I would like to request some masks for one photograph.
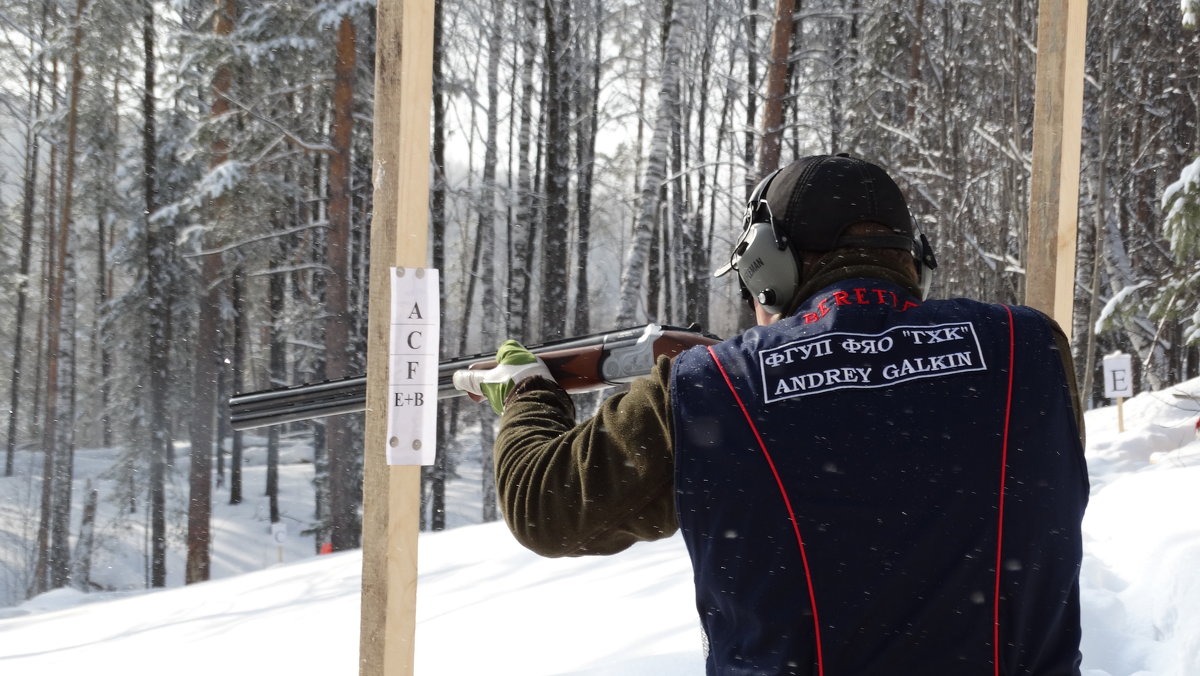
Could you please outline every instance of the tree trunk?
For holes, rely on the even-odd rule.
[[[1102,300],[1100,296],[1100,282],[1103,272],[1105,232],[1108,218],[1107,207],[1109,197],[1107,167],[1111,128],[1109,52],[1101,52],[1099,68],[1096,74],[1099,90],[1100,119],[1096,131],[1099,161],[1095,163],[1096,178],[1094,214],[1092,266],[1085,333],[1082,337],[1083,351],[1081,383],[1079,390],[1081,404],[1085,409],[1091,407],[1093,400],[1093,383],[1097,348],[1096,324]],[[1107,44],[1108,22],[1103,22],[1102,27],[1102,42]]]
[[[534,167],[530,161],[529,155],[533,139],[533,120],[532,115],[534,91],[533,72],[537,54],[535,34],[538,11],[536,0],[525,0],[521,6],[521,25],[523,29],[521,37],[522,59],[520,73],[519,125],[517,135],[517,180],[515,213],[512,225],[508,233],[510,278],[506,307],[507,324],[506,333],[530,328],[530,295],[532,260],[532,245],[537,230],[536,225],[534,198]]]
[[[670,112],[677,107],[677,97],[684,42],[693,15],[692,0],[680,0],[670,21],[655,122],[644,176],[642,182],[639,218],[627,251],[621,277],[618,305],[617,326],[631,325],[637,321],[639,300],[642,296],[642,274],[645,270],[652,226],[658,212],[660,189],[665,179],[667,148],[672,121]]]
[[[38,335],[36,342],[40,349],[49,341],[51,318],[55,312],[61,313],[61,292],[55,291],[59,275],[55,269],[58,265],[57,248],[58,233],[56,215],[58,175],[57,170],[58,145],[52,144],[50,151],[45,217],[46,243],[43,266],[43,294],[48,304],[45,315],[39,318]],[[48,590],[48,567],[50,555],[50,520],[53,504],[51,478],[54,474],[55,460],[51,437],[43,424],[42,429],[43,461],[39,524],[37,534],[37,550],[32,595]],[[51,398],[46,395],[52,384],[57,388],[57,349],[45,348],[45,355],[38,354],[34,402],[45,404],[42,408],[49,409]],[[52,115],[58,111],[58,61],[56,57],[52,64],[50,93]],[[45,390],[40,388],[45,380]],[[46,374],[43,379],[42,368]]]
[[[14,326],[12,372],[6,441],[5,476],[12,477],[14,470],[14,457],[18,433],[18,424],[21,400],[21,384],[26,310],[29,293],[29,274],[31,269],[34,210],[38,178],[40,141],[40,135],[36,133],[35,122],[41,116],[42,92],[44,81],[44,61],[39,55],[36,68],[30,65],[28,81],[30,98],[24,145],[24,166],[22,182],[21,239],[18,266],[19,278]],[[46,29],[48,4],[44,2],[41,20],[41,33],[44,41]]]
[[[200,293],[192,388],[191,444],[190,455],[186,582],[191,583],[208,580],[210,576],[211,516],[211,474],[215,442],[213,425],[217,399],[217,372],[219,368],[218,333],[221,326],[220,312],[222,255],[214,251],[201,256]],[[232,83],[232,70],[228,64],[220,64],[213,78],[210,115],[214,120],[223,117],[231,108],[228,96]],[[232,32],[237,11],[236,0],[215,0],[213,32],[218,40],[227,39]],[[227,159],[228,141],[222,135],[212,142],[210,168],[220,167]],[[225,216],[225,199],[218,197],[211,206],[210,223],[216,226]],[[205,238],[206,244],[216,243],[211,231]]]
[[[774,20],[771,37],[771,53],[766,75],[767,89],[763,110],[762,135],[757,170],[761,177],[779,167],[782,134],[784,126],[783,117],[784,102],[787,96],[789,50],[793,33],[795,0],[777,0]]]
[[[665,312],[659,320],[674,324],[684,323],[691,309],[679,307],[681,301],[685,296],[689,281],[688,264],[689,243],[686,224],[691,206],[691,172],[684,168],[690,166],[690,115],[683,115],[685,96],[683,76],[675,86],[674,104],[669,114],[671,120],[670,151],[669,209],[664,214],[664,233],[668,235],[667,246],[664,250],[664,263],[666,274],[663,281],[664,303]],[[689,87],[688,99],[695,88]]]
[[[45,558],[46,566],[38,569],[38,591],[65,586],[69,573],[68,534],[72,472],[71,462],[74,419],[73,401],[72,344],[63,344],[63,338],[73,339],[74,284],[73,263],[73,190],[78,122],[79,89],[82,76],[79,51],[82,39],[81,17],[87,0],[76,0],[71,61],[72,71],[68,95],[67,140],[62,209],[59,221],[57,267],[52,276],[47,333],[49,338],[46,393],[46,411],[43,440],[50,471],[43,476],[43,507],[42,522],[49,527],[49,543]],[[66,421],[59,430],[60,418]]]
[[[478,232],[480,251],[492,252],[495,247],[495,231],[498,226],[496,188],[496,171],[499,138],[499,67],[502,49],[500,18],[504,11],[498,0],[492,0],[492,21],[488,36],[487,88],[487,107],[485,145]],[[482,289],[481,329],[483,344],[489,349],[498,342],[499,319],[496,312],[494,255],[484,255],[478,272]],[[482,483],[482,517],[484,521],[495,520],[495,481],[491,452],[493,444],[488,442],[492,421],[485,418],[480,420],[483,437],[481,441]]]
[[[230,387],[233,392],[242,392],[245,384],[244,373],[246,366],[246,347],[247,333],[246,329],[245,276],[244,270],[240,264],[233,272],[230,279],[230,290],[233,328],[232,343],[232,360],[229,371],[231,379]],[[244,445],[243,432],[231,430],[229,469],[229,504],[234,505],[240,504],[242,500],[242,469]],[[218,487],[224,484],[224,474],[219,464],[218,471]]]
[[[494,473],[493,460],[491,452],[495,442],[495,431],[494,426],[498,420],[489,407],[485,406],[477,406],[476,411],[479,416],[480,428],[480,443],[483,450],[483,476],[481,496],[481,518],[483,522],[491,522],[499,519],[496,485],[494,479]]]
[[[446,141],[446,103],[445,84],[442,69],[444,0],[435,0],[432,66],[432,126],[431,157],[433,173],[430,190],[430,213],[432,237],[433,268],[445,271],[446,200],[447,184],[445,159]],[[454,430],[450,427],[451,404],[439,402],[436,455],[434,465],[426,469],[422,487],[420,528],[424,530],[431,527],[427,514],[439,512],[444,514],[448,459],[447,444]],[[441,331],[439,350],[444,354],[447,343],[446,331]],[[439,297],[444,297],[446,281],[444,274],[439,277]]]
[[[233,391],[233,378],[229,368],[217,368],[214,433],[213,461],[210,465],[210,492],[213,487],[220,488],[224,486],[224,469],[225,441],[232,432],[228,394]],[[230,343],[230,327],[224,320],[217,334],[217,353],[221,355],[221,362],[228,364],[230,359],[226,356],[233,347]],[[223,301],[231,307],[238,301],[231,296],[238,291],[233,289],[232,274],[226,282],[228,290]],[[236,324],[236,317],[232,317],[231,320]]]
[[[168,410],[169,354],[171,311],[168,289],[171,281],[167,278],[169,237],[163,237],[161,223],[155,220],[154,215],[158,208],[156,116],[155,101],[155,37],[153,4],[151,0],[143,0],[143,39],[144,55],[142,113],[143,184],[146,224],[144,257],[146,269],[146,297],[149,303],[149,315],[146,327],[147,362],[150,387],[144,398],[149,414],[149,449],[150,579],[151,587],[164,587],[166,582],[165,469],[171,443],[171,427]]]
[[[268,356],[268,380],[272,385],[286,382],[287,374],[286,335],[282,327],[285,307],[287,275],[280,271],[286,259],[286,238],[279,238],[275,255],[271,262],[272,273],[269,278],[268,287],[268,319],[269,323]],[[266,476],[265,495],[268,499],[270,524],[278,523],[280,519],[278,495],[278,478],[280,425],[273,425],[268,428],[268,436],[266,452]]]
[[[706,164],[709,90],[715,37],[709,32],[704,40],[700,60],[701,77],[699,86],[696,124],[697,136],[695,164],[698,168],[695,206],[691,209],[682,253],[685,257],[687,273],[684,293],[685,319],[706,328],[709,326],[708,309],[709,282],[711,278],[710,261],[713,219],[709,219],[706,233],[705,207],[708,193],[707,183],[708,169]],[[712,18],[706,8],[706,19]]]
[[[747,172],[744,190],[744,199],[748,199],[758,178],[750,174],[750,168],[755,166],[754,162],[756,142],[758,94],[758,14],[759,0],[750,0],[744,23],[746,34],[744,43],[747,69],[746,83],[746,115],[743,148],[743,161]]]
[[[546,85],[543,106],[546,117],[546,171],[545,185],[546,205],[543,226],[541,299],[542,304],[541,340],[551,340],[564,337],[566,330],[568,279],[566,262],[568,257],[570,162],[569,151],[570,145],[569,102],[571,97],[570,86],[567,76],[570,71],[570,51],[567,46],[570,35],[570,3],[563,0],[543,0],[546,37],[545,68]]]
[[[481,274],[468,274],[462,316],[464,330],[460,333],[456,353],[466,354],[469,335],[467,327],[471,326],[477,282]],[[429,528],[434,531],[444,530],[446,525],[444,482],[440,491],[435,491],[431,498]],[[473,253],[467,269],[471,271],[480,270],[486,241],[491,239],[487,234],[481,218],[475,232],[473,243],[470,249]],[[443,461],[447,463],[442,477],[447,478],[452,472],[448,457]]]
[[[598,0],[592,0],[591,6],[594,29],[594,34],[590,36],[592,51],[589,57],[588,69],[589,80],[586,88],[581,86],[577,102],[576,117],[579,121],[579,130],[576,137],[576,151],[579,174],[576,187],[577,235],[576,247],[574,312],[572,328],[573,335],[583,335],[590,332],[589,267],[592,197],[596,141],[599,124],[599,103],[601,67],[601,48],[603,33],[603,8]],[[581,65],[585,59],[579,58]]]
[[[644,29],[639,51],[638,84],[638,90],[636,110],[641,111],[646,109],[646,99],[649,79],[650,47],[650,39],[651,31]],[[633,173],[636,191],[636,182],[642,175],[644,171],[644,154],[643,150],[647,124],[645,115],[637,115],[634,149],[634,162]],[[631,212],[630,232],[636,230],[640,213],[640,197],[635,194]],[[656,301],[654,294],[649,294],[647,299],[648,307],[653,305]],[[648,308],[648,314],[654,315],[653,311]],[[652,258],[650,265],[655,265]]]
[[[759,95],[758,60],[759,41],[758,34],[759,0],[750,0],[744,23],[746,36],[744,40],[747,72],[746,79],[746,109],[745,128],[742,152],[742,159],[745,170],[745,177],[743,202],[748,200],[754,187],[762,177],[752,173],[751,168],[755,166],[755,160],[757,111]],[[750,306],[745,303],[740,303],[737,316],[737,326],[739,330],[755,325],[755,316]]]
[[[829,85],[829,152],[840,152],[843,144],[845,121],[845,114],[842,91],[844,86],[841,68],[843,57],[843,53],[846,49],[845,40],[840,34],[840,30],[835,32],[831,47],[831,54],[829,66],[830,73],[827,78]],[[843,20],[837,19],[833,22],[839,29]]]
[[[446,98],[444,77],[442,67],[444,8],[445,0],[434,0],[434,23],[432,69],[432,125],[431,158],[433,165],[433,177],[430,202],[431,220],[433,265],[435,269],[444,269],[445,263],[446,173],[445,161],[446,141]]]
[[[97,201],[98,248],[96,254],[97,263],[96,292],[94,309],[93,358],[98,354],[100,366],[100,400],[101,446],[109,449],[113,444],[113,422],[111,396],[112,379],[114,360],[108,333],[110,323],[104,319],[113,295],[113,270],[109,260],[109,251],[114,239],[113,231],[118,220],[111,216],[112,201],[118,193],[116,182],[120,173],[118,153],[111,153],[107,159],[108,167],[107,183],[102,189],[102,194]],[[120,78],[115,78],[112,85],[111,110],[120,110],[122,106],[120,95]],[[109,122],[112,138],[120,138],[120,118],[114,115]]]
[[[221,302],[220,285],[221,255],[216,253],[204,255],[201,263],[200,300],[194,358],[195,364],[192,387],[190,435],[189,501],[188,506],[186,583],[208,581],[210,574],[210,547],[211,487],[212,465],[215,444],[214,423],[217,404],[217,361],[219,357],[217,333],[220,329],[219,307]]]
[[[356,31],[350,16],[343,16],[339,25],[336,49],[333,96],[332,153],[329,166],[330,200],[326,261],[330,272],[326,275],[325,378],[332,380],[348,376],[349,330],[348,295],[350,251],[349,246],[351,223],[350,184],[353,120],[353,99],[356,59]],[[329,478],[330,540],[335,552],[359,547],[360,531],[355,486],[361,480],[354,471],[357,466],[355,454],[359,451],[352,442],[349,416],[334,416],[326,419],[326,442]]]
[[[665,204],[665,189],[660,189],[656,197],[659,207],[656,211],[650,223],[651,232],[647,249],[645,278],[647,282],[647,288],[645,294],[645,317],[654,321],[661,321],[662,316],[661,303],[664,284],[663,280],[664,220],[662,213],[661,205]]]
[[[56,427],[56,457],[52,482],[53,488],[53,515],[51,527],[50,571],[52,588],[67,586],[70,582],[70,517],[73,494],[76,407],[76,372],[77,282],[74,222],[69,212],[64,211],[62,222],[64,228],[63,237],[68,244],[63,257],[62,274],[66,281],[62,290],[62,311],[58,345],[58,399],[57,414],[61,421]],[[72,203],[72,182],[64,185],[64,210]],[[71,178],[74,161],[69,151],[66,176]],[[68,149],[74,144],[68,141]]]
[[[318,549],[325,544],[330,544],[329,503],[329,453],[326,429],[329,417],[312,421],[314,509],[315,531],[314,544]],[[329,276],[327,258],[328,254],[327,233],[313,229],[311,239],[304,242],[293,241],[292,248],[304,248],[304,257],[318,269],[327,271],[309,277],[310,294],[323,309],[326,303],[326,287]],[[327,218],[329,204],[320,200],[305,200],[302,194],[293,197],[293,207],[287,221],[294,227],[316,224]],[[306,168],[311,194],[320,196],[328,186],[326,167],[329,156],[325,154],[313,154]],[[319,112],[317,128],[324,129],[329,107],[324,100],[307,105],[316,106]],[[326,351],[314,355],[313,372],[325,374]],[[297,275],[291,275],[294,288],[303,288],[304,280]],[[267,373],[267,387],[273,386],[273,378],[284,377]],[[282,258],[282,250],[278,255]]]
[[[86,499],[79,533],[75,547],[70,578],[73,587],[87,592],[90,588],[90,570],[94,539],[94,524],[97,506],[98,494],[97,490],[93,488],[89,478],[85,489]]]
[[[916,7],[914,12],[912,38],[910,46],[909,81],[909,87],[906,105],[905,122],[907,127],[912,127],[916,119],[916,115],[921,71],[922,52],[924,36],[924,22],[925,0],[916,0]]]

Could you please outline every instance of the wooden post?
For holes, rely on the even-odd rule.
[[[432,45],[434,0],[378,0],[373,154],[374,208],[372,224],[368,340],[368,374],[363,498],[364,502],[360,654],[360,676],[388,676],[413,674],[415,649],[415,619],[420,488],[420,466],[387,466],[385,457],[388,344],[390,321],[390,267],[427,267],[430,118],[432,83]]]
[[[1038,52],[1037,63],[1029,227],[1026,256],[1025,303],[1053,316],[1070,338],[1072,329],[1078,203],[1082,102],[1087,11],[1087,0],[1040,0],[1037,44]]]

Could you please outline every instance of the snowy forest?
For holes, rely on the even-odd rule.
[[[372,0],[4,0],[0,15],[0,368],[6,370],[5,476],[13,476],[16,451],[37,451],[42,464],[31,550],[12,553],[28,595],[86,580],[86,550],[71,514],[98,499],[118,504],[147,530],[147,587],[164,586],[167,548],[186,548],[186,581],[209,580],[212,503],[243,501],[242,459],[244,435],[229,428],[227,400],[234,393],[361,375],[365,369],[372,165],[375,12]],[[898,180],[940,259],[932,294],[1018,304],[1023,296],[1036,53],[1037,2],[952,0],[608,0],[438,0],[435,6],[429,265],[442,271],[442,358],[491,350],[508,336],[532,343],[655,321],[731,335],[751,324],[732,281],[709,282],[738,233],[745,199],[760,175],[803,155],[845,151],[881,164]],[[1089,1],[1073,344],[1077,375],[1089,406],[1107,403],[1096,374],[1102,356],[1118,350],[1133,355],[1138,392],[1200,376],[1200,59],[1195,2]],[[362,415],[352,414],[264,429],[272,523],[279,520],[272,492],[281,435],[309,435],[313,446],[312,533],[336,552],[360,546]],[[456,400],[442,404],[438,463],[424,472],[422,528],[445,528],[446,481],[459,467],[457,431],[480,423],[489,446],[491,411]],[[120,448],[106,495],[71,489],[77,449]],[[165,507],[167,486],[184,486],[188,507],[179,513]],[[497,518],[486,500],[481,520]]]

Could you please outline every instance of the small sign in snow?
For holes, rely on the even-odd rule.
[[[1105,393],[1106,398],[1127,398],[1133,396],[1133,379],[1131,358],[1129,354],[1119,353],[1114,353],[1104,357],[1103,362]]]
[[[391,268],[391,313],[388,373],[388,422],[386,455],[388,465],[432,465],[435,457],[436,443],[436,414],[438,398],[438,351],[440,339],[440,314],[438,269]]]

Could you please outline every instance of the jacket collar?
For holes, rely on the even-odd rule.
[[[890,282],[900,286],[917,299],[921,299],[921,290],[910,274],[898,269],[891,263],[860,249],[846,249],[833,252],[823,257],[811,266],[797,294],[797,300],[794,307],[790,308],[786,315],[792,314],[805,301],[823,289],[835,283],[849,279],[862,278],[875,278]]]

